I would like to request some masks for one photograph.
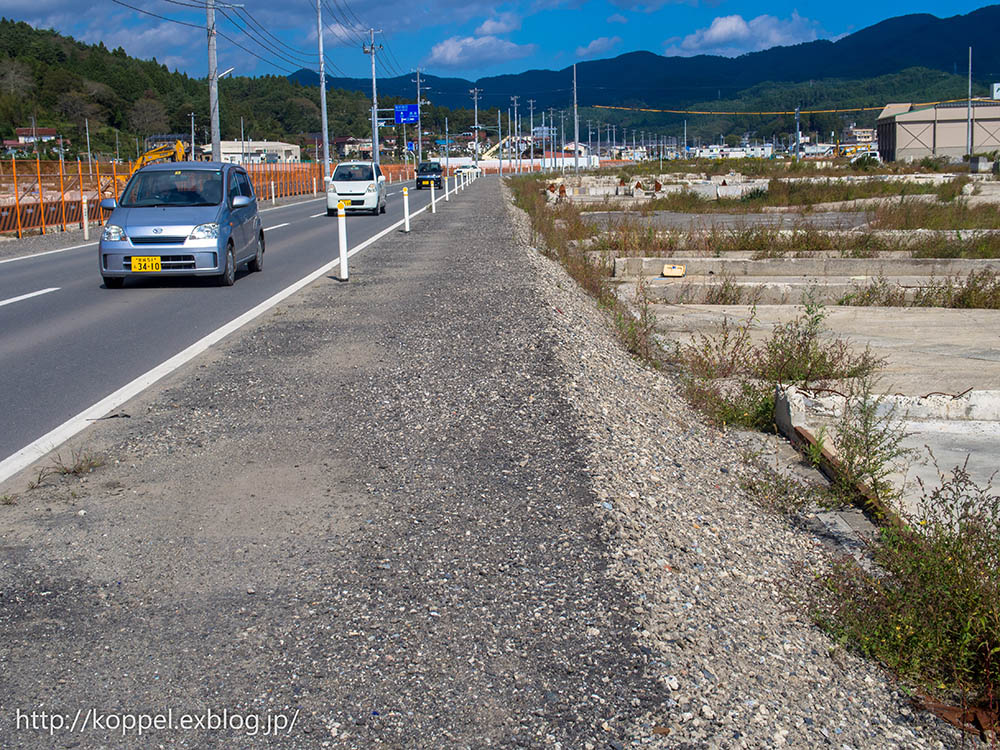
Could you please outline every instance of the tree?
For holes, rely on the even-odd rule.
[[[129,118],[130,124],[135,132],[145,135],[149,135],[166,130],[168,123],[166,108],[159,100],[145,97],[136,101],[131,110]]]
[[[31,69],[25,62],[15,59],[7,59],[0,68],[0,92],[13,96],[26,97],[33,91],[35,84]]]

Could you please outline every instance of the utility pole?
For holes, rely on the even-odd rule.
[[[515,142],[520,129],[517,126],[517,116],[518,100],[520,97],[515,95],[510,97],[510,98],[513,103],[514,118],[515,126]],[[520,169],[520,149],[517,147],[517,168]],[[508,134],[511,134],[510,122],[509,120]]]
[[[592,122],[589,118],[587,121],[588,143],[588,154],[592,153],[593,149],[592,146]]]
[[[800,160],[801,156],[800,121],[800,107],[797,106],[795,110],[796,139],[796,161]]]
[[[418,121],[417,150],[417,157],[418,163],[422,162],[422,121],[421,116],[422,92],[428,89],[422,88],[420,82],[420,71],[418,67],[416,70],[416,79],[410,81],[416,83]]]
[[[116,128],[115,132],[116,138],[116,162],[120,161],[119,146],[119,132]]]
[[[534,99],[528,99],[529,109],[529,142],[531,145],[530,169],[533,171],[534,164],[535,146],[533,120],[533,116],[535,101]]]
[[[325,71],[324,38],[321,10],[321,0],[316,0],[319,67],[319,75],[321,118],[321,124],[323,144],[323,160],[324,190],[330,179],[330,163],[328,129],[328,120],[326,96]],[[242,117],[241,119],[241,140],[242,138]]]
[[[381,30],[369,29],[370,39],[370,45],[363,45],[363,53],[371,55],[372,93],[372,107],[371,114],[372,136],[372,158],[374,163],[378,165],[380,161],[379,157],[378,136],[378,110],[376,76],[376,53],[382,49],[382,45],[375,46],[374,37],[375,33],[381,33]]]
[[[596,154],[598,159],[598,168],[600,165],[601,141],[601,125],[598,121],[596,124],[597,142],[597,150]]]
[[[195,113],[190,111],[189,115],[191,122],[191,129],[190,152],[190,161],[195,161]],[[241,119],[241,128],[242,126],[242,117]]]
[[[684,123],[684,143],[682,153],[686,158],[687,152],[687,122],[685,118]]]
[[[89,128],[89,119],[85,117],[86,140],[87,144],[88,166],[88,176],[92,175],[92,156],[90,139]]]
[[[502,114],[499,106],[498,109],[498,140],[499,170],[501,177],[503,174],[503,161],[502,154],[503,156],[502,125]],[[477,142],[477,152],[478,150],[478,140]]]
[[[574,165],[575,173],[579,174],[579,122],[577,102],[577,86],[576,63],[573,66],[573,106],[574,128]]]
[[[473,88],[469,93],[471,94],[474,102],[474,163],[478,168],[479,147],[478,136],[479,132],[478,115],[478,100],[481,90],[477,88]]]
[[[547,135],[545,115],[545,111],[543,108],[542,113],[542,121],[541,125],[542,129],[542,149],[541,166],[542,170],[546,170],[546,141]]]
[[[246,144],[244,132],[244,119],[241,115],[240,121],[241,129],[240,128],[241,150],[241,164],[245,164],[246,158]],[[193,127],[192,129],[192,139],[193,137]]]
[[[967,153],[971,161],[973,149],[972,116],[972,46],[969,47],[968,78],[968,92],[967,115]]]
[[[216,162],[221,160],[221,150],[219,116],[218,87],[217,54],[216,39],[217,35],[215,15],[215,0],[206,0],[207,29],[208,41],[208,67],[210,110],[211,142],[211,159]]]
[[[445,176],[447,177],[448,170],[450,165],[450,148],[449,129],[448,118],[445,116],[445,162],[446,160],[445,169]],[[446,184],[444,188],[447,188]]]

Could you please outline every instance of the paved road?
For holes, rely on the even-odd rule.
[[[0,461],[221,326],[333,259],[337,252],[336,218],[326,217],[324,198],[262,211],[267,247],[263,274],[239,273],[235,287],[218,289],[211,278],[129,280],[123,290],[104,289],[97,268],[96,245],[6,262],[0,265],[0,413],[4,429],[0,430]],[[402,184],[392,185],[386,214],[378,217],[362,215],[348,217],[348,243],[351,248],[403,218]],[[430,202],[429,191],[414,191],[410,185],[411,213]]]

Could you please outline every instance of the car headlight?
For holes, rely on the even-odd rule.
[[[126,240],[127,236],[123,228],[119,226],[109,224],[104,227],[101,239],[105,241],[110,241],[117,242]]]
[[[216,223],[207,223],[198,226],[193,229],[189,236],[189,239],[196,240],[217,239],[219,235],[219,225]]]
[[[370,193],[374,193],[377,189],[375,184],[373,183],[368,185],[366,192]]]

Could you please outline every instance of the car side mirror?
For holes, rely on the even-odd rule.
[[[378,182],[380,183],[384,183],[386,179],[384,175],[380,175],[378,178]]]
[[[253,200],[249,197],[244,195],[240,195],[234,197],[232,201],[232,208],[238,208],[245,207],[251,204]]]
[[[101,208],[108,211],[113,211],[117,206],[117,201],[113,198],[106,198],[101,200],[100,205]]]

